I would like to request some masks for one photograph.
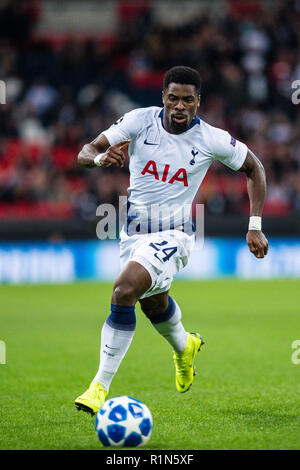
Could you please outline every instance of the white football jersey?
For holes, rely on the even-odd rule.
[[[188,130],[180,134],[171,134],[166,131],[163,124],[163,118],[164,108],[154,107],[141,108],[128,112],[107,130],[103,132],[111,146],[123,140],[131,139],[128,151],[130,159],[129,167],[130,173],[129,201],[128,208],[129,224],[146,226],[148,231],[156,231],[157,214],[159,210],[159,230],[181,225],[189,221],[191,204],[202,182],[209,167],[217,159],[235,171],[241,168],[247,153],[247,146],[234,138],[226,131],[212,126],[195,116]],[[153,225],[149,229],[149,220]]]

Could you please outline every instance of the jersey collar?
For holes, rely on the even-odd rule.
[[[191,122],[191,123],[188,129],[187,130],[191,129],[193,127],[197,124],[201,125],[200,124],[200,118],[196,115],[195,115]],[[159,114],[159,116],[161,119],[162,127],[166,130],[163,122],[164,114],[164,108],[162,108]]]

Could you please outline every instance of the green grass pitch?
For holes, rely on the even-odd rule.
[[[300,366],[292,363],[292,342],[300,337],[299,319],[300,307],[299,299],[300,283],[295,280],[255,281],[219,280],[196,282],[174,282],[170,291],[183,310],[183,321],[187,331],[199,331],[207,343],[197,357],[196,365],[198,373],[189,392],[185,394],[176,393],[171,349],[164,339],[160,337],[137,307],[137,329],[131,346],[112,384],[109,396],[130,395],[144,401],[150,408],[154,421],[154,430],[146,449],[300,449]],[[70,285],[0,286],[0,339],[6,342],[7,363],[0,366],[0,449],[103,449],[94,431],[94,419],[74,408],[74,399],[85,390],[97,370],[101,327],[109,311],[112,284],[79,283]]]

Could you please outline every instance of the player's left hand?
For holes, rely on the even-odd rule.
[[[258,258],[264,258],[265,254],[266,256],[268,252],[268,241],[263,233],[259,230],[249,230],[247,234],[246,239],[248,246],[251,252]]]

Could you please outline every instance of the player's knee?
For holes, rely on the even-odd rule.
[[[116,305],[125,306],[134,305],[136,302],[136,293],[134,287],[129,284],[119,284],[114,286],[112,297],[112,303]]]

